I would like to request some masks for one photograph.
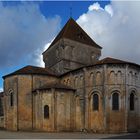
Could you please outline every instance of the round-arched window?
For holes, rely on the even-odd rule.
[[[44,118],[48,119],[49,117],[49,107],[50,106],[46,105],[44,107]]]
[[[134,96],[135,98],[134,92],[131,92],[130,96],[130,100],[129,104],[130,106],[130,110],[133,111],[135,107],[134,102]]]
[[[99,110],[99,99],[98,94],[93,94],[93,111],[95,111]]]
[[[119,110],[119,94],[116,92],[112,94],[112,110]]]

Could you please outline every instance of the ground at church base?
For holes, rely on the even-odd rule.
[[[0,139],[105,139],[103,138],[112,139],[140,139],[140,133],[133,133],[117,134],[98,134],[88,133],[72,132],[53,133],[37,132],[20,132],[22,131],[14,132],[2,130],[0,130]]]

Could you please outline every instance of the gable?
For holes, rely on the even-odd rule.
[[[103,47],[101,47],[95,43],[83,29],[71,18],[70,18],[63,28],[59,33],[51,44],[48,49],[52,46],[58,41],[63,38],[64,38],[72,40],[85,44],[96,47],[101,49]]]

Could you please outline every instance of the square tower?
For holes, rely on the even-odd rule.
[[[52,43],[49,47],[43,54],[43,60],[45,63],[45,67],[47,67],[61,74],[63,74],[70,71],[87,65],[91,65],[95,63],[99,58],[101,55],[101,50],[102,48],[94,42],[80,26],[71,18],[70,18],[58,35],[56,37]]]

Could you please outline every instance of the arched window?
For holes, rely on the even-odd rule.
[[[80,76],[80,86],[83,87],[84,81],[83,80],[83,76]]]
[[[116,78],[115,73],[116,72],[112,71],[110,73],[109,80],[109,84],[115,84],[116,81],[115,78],[116,80],[115,76]]]
[[[96,82],[96,85],[101,85],[101,72],[98,71],[96,74],[96,80],[95,78]]]
[[[93,84],[94,74],[92,73],[90,73],[90,80],[89,78],[90,82],[90,85],[93,86]]]
[[[119,71],[117,73],[117,84],[122,84],[122,73],[123,72]]]
[[[112,98],[112,110],[119,110],[119,94],[117,93],[113,93]]]
[[[131,70],[129,73],[129,85],[132,85],[133,83],[133,74]]]
[[[93,94],[93,108],[94,112],[95,110],[99,110],[99,99],[98,94]]]
[[[47,118],[45,119],[49,118],[49,107],[50,106],[46,105],[44,107],[44,118]]]
[[[13,106],[13,92],[11,92],[10,95],[10,106]]]
[[[78,77],[75,77],[75,87],[79,86],[78,85]]]
[[[135,107],[134,106],[134,94],[133,91],[130,95],[130,110],[133,111]]]

